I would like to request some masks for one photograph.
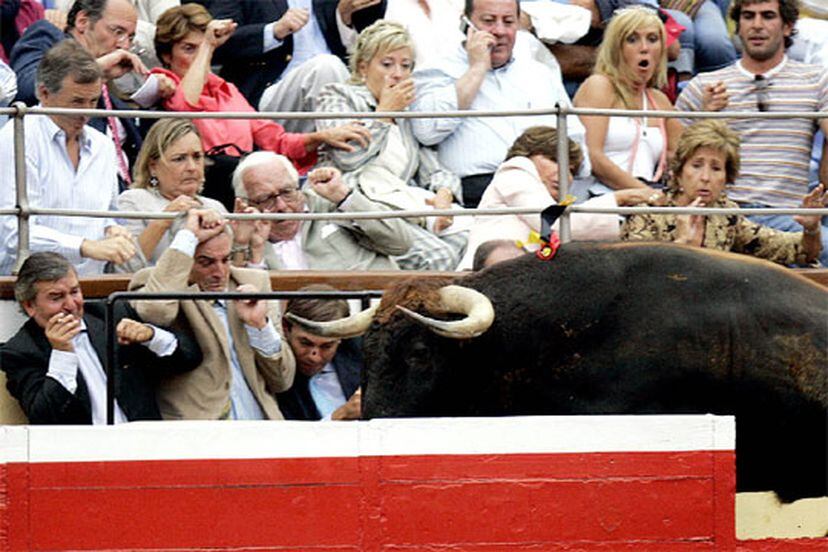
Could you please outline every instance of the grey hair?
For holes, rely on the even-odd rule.
[[[292,183],[298,186],[299,176],[298,172],[288,158],[282,155],[269,151],[257,151],[249,154],[242,159],[233,172],[232,181],[235,196],[243,199],[247,199],[248,195],[243,182],[243,175],[246,170],[275,161],[281,163],[284,167],[292,181]]]
[[[59,280],[75,270],[73,265],[63,256],[54,252],[36,252],[31,255],[23,262],[14,285],[14,295],[21,308],[23,303],[33,301],[37,294],[36,283],[45,281],[50,282]]]
[[[51,95],[60,92],[64,79],[70,75],[76,84],[90,84],[102,79],[102,72],[94,57],[88,52],[75,40],[69,39],[60,42],[48,50],[40,62],[37,71],[37,89],[42,85]]]

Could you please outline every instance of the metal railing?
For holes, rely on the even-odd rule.
[[[31,116],[62,115],[109,116],[156,119],[165,118],[210,119],[268,119],[272,120],[309,119],[439,118],[524,117],[555,116],[558,130],[558,157],[560,198],[569,194],[570,183],[567,143],[560,138],[567,135],[567,117],[572,115],[641,116],[642,111],[636,110],[573,108],[557,105],[553,108],[503,111],[390,112],[323,113],[313,112],[162,112],[135,110],[116,110],[28,107],[20,101],[11,107],[0,109],[0,115],[7,114],[13,117],[16,196],[16,207],[0,209],[0,215],[15,215],[18,219],[18,250],[17,269],[29,253],[29,218],[33,215],[77,216],[107,218],[173,219],[183,215],[176,213],[155,213],[128,211],[97,211],[66,209],[38,208],[29,206],[26,182],[24,117]],[[538,214],[544,209],[538,208],[465,209],[378,211],[369,211],[357,213],[295,213],[227,214],[226,218],[232,220],[349,220],[443,216],[460,216]],[[619,214],[677,214],[714,215],[745,214],[745,210],[726,208],[676,207],[632,207],[598,208],[572,204],[564,213],[560,222],[560,237],[563,242],[571,241],[570,213]],[[828,118],[828,113],[810,112],[686,112],[647,110],[647,117],[695,119],[711,118],[724,119],[784,119],[793,118],[816,119]],[[797,208],[750,209],[750,215],[828,215],[828,208],[813,209]]]

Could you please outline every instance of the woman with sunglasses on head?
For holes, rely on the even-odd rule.
[[[747,254],[786,265],[812,263],[817,259],[821,250],[821,227],[819,215],[793,217],[803,228],[803,232],[783,232],[751,221],[741,215],[664,215],[647,214],[630,216],[622,226],[622,239],[630,241],[668,241],[700,247]],[[739,171],[739,136],[720,120],[706,120],[692,125],[685,130],[678,144],[672,167],[672,178],[666,194],[666,206],[673,206],[737,208],[737,204],[726,197],[725,186],[733,183]],[[803,198],[802,207],[819,208],[825,206],[828,199],[824,186],[820,184]]]

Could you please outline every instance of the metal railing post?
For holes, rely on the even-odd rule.
[[[15,175],[17,219],[18,233],[18,256],[12,273],[17,274],[20,267],[30,253],[29,245],[30,241],[29,222],[29,205],[27,192],[25,146],[25,129],[24,120],[28,108],[24,102],[15,102],[12,107],[16,109],[13,120],[14,140],[14,165]]]
[[[567,132],[567,109],[556,103],[557,113],[557,151],[559,174],[559,201],[563,200],[569,192],[570,182],[569,178],[570,174]],[[560,219],[559,230],[560,239],[562,243],[568,243],[571,239],[571,235],[570,212],[564,212]]]

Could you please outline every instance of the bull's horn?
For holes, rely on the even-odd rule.
[[[345,318],[326,322],[308,320],[290,313],[286,313],[285,316],[288,320],[297,324],[305,330],[321,337],[343,339],[362,335],[368,329],[379,306],[378,304]]]
[[[476,337],[488,330],[494,319],[494,311],[491,302],[487,296],[473,289],[456,285],[448,285],[439,290],[441,301],[441,309],[445,312],[464,314],[468,315],[463,319],[454,321],[445,321],[433,319],[419,314],[399,305],[396,307],[407,315],[443,337],[458,339],[466,339]]]

